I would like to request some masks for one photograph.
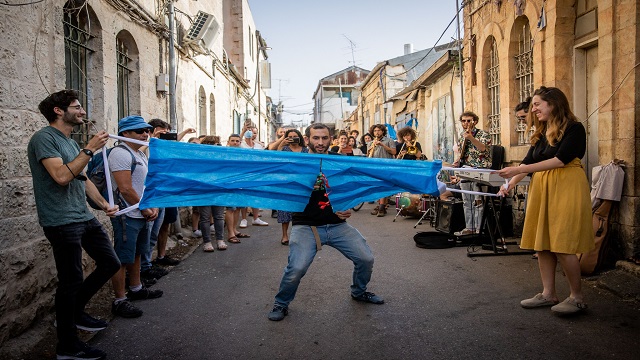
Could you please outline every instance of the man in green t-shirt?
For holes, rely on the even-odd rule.
[[[110,240],[101,224],[87,208],[86,196],[99,204],[108,216],[112,216],[118,211],[118,207],[110,207],[92,182],[82,172],[94,153],[106,144],[109,135],[104,131],[98,132],[82,150],[70,136],[73,127],[82,124],[86,113],[78,101],[78,93],[73,90],[63,90],[50,95],[39,104],[39,110],[49,122],[48,126],[36,132],[31,138],[27,149],[39,222],[52,248],[57,271],[58,283],[55,300],[58,343],[56,351],[58,358],[99,359],[107,357],[103,351],[90,347],[78,339],[77,329],[92,331],[102,330],[107,326],[106,322],[92,317],[83,311],[91,298],[121,267]],[[82,249],[96,262],[96,268],[87,278],[83,280]]]

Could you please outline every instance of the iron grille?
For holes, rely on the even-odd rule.
[[[520,102],[524,101],[533,94],[534,87],[533,82],[533,43],[528,22],[522,26],[522,31],[519,37],[519,53],[515,56],[516,74],[515,78],[518,88]],[[526,120],[516,119],[516,131],[518,135],[518,145],[525,145],[528,141],[528,137],[526,133]]]
[[[130,113],[129,86],[129,75],[134,71],[128,67],[130,62],[132,61],[128,54],[128,49],[122,40],[117,39],[116,49],[117,57],[117,77],[118,99],[118,118],[121,119],[131,114]]]
[[[495,38],[493,38],[490,53],[490,63],[487,72],[487,85],[490,103],[490,112],[487,117],[488,119],[488,131],[491,137],[492,145],[501,145],[500,136],[500,86],[499,69],[498,50]]]
[[[66,88],[79,91],[79,101],[87,113],[84,124],[73,127],[71,136],[82,148],[88,143],[90,128],[93,123],[91,119],[91,109],[88,105],[87,95],[88,91],[87,62],[90,54],[94,52],[88,45],[89,41],[95,37],[88,32],[80,27],[77,14],[65,12],[63,22],[65,37],[65,59],[66,81]]]

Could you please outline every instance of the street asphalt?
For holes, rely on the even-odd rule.
[[[349,291],[353,265],[335,249],[326,246],[319,252],[300,286],[296,297],[289,307],[289,315],[281,322],[267,320],[288,256],[288,247],[280,245],[281,228],[275,219],[269,218],[270,211],[263,211],[268,227],[250,227],[245,230],[252,235],[240,244],[229,244],[229,250],[205,253],[199,248],[154,286],[164,291],[163,298],[135,302],[145,313],[138,319],[115,318],[106,329],[92,339],[90,344],[106,351],[110,359],[486,359],[638,359],[638,340],[640,336],[640,313],[637,306],[583,282],[589,308],[586,313],[569,318],[556,316],[547,308],[524,310],[518,302],[541,291],[537,262],[527,255],[469,258],[466,247],[432,250],[417,248],[413,240],[415,232],[431,230],[426,222],[414,229],[415,220],[401,218],[394,223],[392,212],[382,219],[369,215],[373,205],[366,205],[348,221],[364,235],[375,256],[374,273],[368,289],[386,299],[383,305],[364,304],[351,300]],[[559,267],[557,277],[558,296],[562,299],[568,295],[568,287]]]

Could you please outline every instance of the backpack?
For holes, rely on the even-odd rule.
[[[108,199],[107,184],[104,169],[104,159],[103,159],[102,151],[93,155],[87,165],[87,169],[86,173],[87,177],[96,187],[104,199]],[[117,147],[127,150],[131,155],[132,160],[131,169],[132,174],[136,167],[136,159],[132,152],[127,149],[124,145],[119,145],[106,149],[107,153],[107,158],[112,150]],[[102,210],[100,206],[87,196],[86,198],[87,202],[93,209]],[[113,192],[114,201],[118,204],[123,199],[119,199],[119,192],[116,188]]]

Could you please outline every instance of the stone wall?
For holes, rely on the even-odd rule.
[[[487,44],[491,36],[497,40],[500,68],[500,108],[501,140],[506,149],[508,162],[520,162],[529,147],[512,145],[512,135],[515,126],[513,109],[518,102],[513,65],[514,27],[525,19],[529,24],[533,40],[533,76],[535,89],[542,85],[559,87],[565,92],[572,106],[576,106],[575,92],[585,90],[576,87],[576,50],[593,46],[598,48],[598,109],[598,145],[599,161],[602,166],[615,158],[625,160],[627,164],[623,197],[619,206],[623,210],[612,219],[612,236],[620,258],[633,256],[640,257],[640,199],[638,195],[638,170],[636,164],[640,151],[639,140],[640,79],[637,74],[640,52],[637,24],[640,16],[640,6],[637,1],[619,0],[597,1],[597,32],[586,37],[576,38],[575,31],[578,1],[573,2],[555,1],[544,1],[547,27],[539,30],[537,26],[543,4],[542,0],[526,1],[522,16],[518,17],[510,3],[500,6],[493,2],[471,1],[464,11],[465,28],[464,57],[470,60],[465,63],[465,98],[466,108],[477,112],[482,119],[489,111],[489,94],[487,88],[486,70],[488,61]]]
[[[0,84],[0,346],[8,339],[18,335],[40,320],[44,314],[51,311],[56,287],[55,266],[49,246],[38,223],[26,150],[28,142],[33,133],[48,124],[36,108],[48,94],[65,88],[66,80],[63,16],[65,1],[55,0],[22,7],[0,6],[0,69],[4,77]],[[116,133],[118,117],[117,94],[116,36],[125,36],[132,56],[131,109],[147,119],[157,117],[169,121],[167,93],[156,92],[156,75],[168,72],[168,48],[166,39],[161,38],[148,27],[135,21],[123,11],[118,11],[107,2],[96,0],[88,3],[81,13],[95,38],[89,42],[92,50],[87,66],[89,84],[87,112],[96,129],[105,129],[110,133]],[[222,63],[223,37],[221,33],[213,47],[214,55],[196,54],[190,51],[176,51],[178,59],[178,130],[188,127],[198,128],[198,91],[202,86],[206,95],[205,115],[207,119],[206,133],[219,134],[225,139],[233,130],[232,114],[234,110],[244,113],[248,101],[236,91],[237,82]],[[179,0],[175,7],[193,16],[200,10],[212,13],[223,23],[222,0],[199,2]],[[145,1],[147,11],[153,16],[156,6]],[[85,259],[85,269],[88,273],[92,268],[92,261]],[[262,91],[262,111],[266,112],[265,95]],[[216,117],[215,128],[210,118],[214,112]],[[83,2],[75,0],[75,6],[85,6]],[[99,217],[108,228],[108,219]]]

